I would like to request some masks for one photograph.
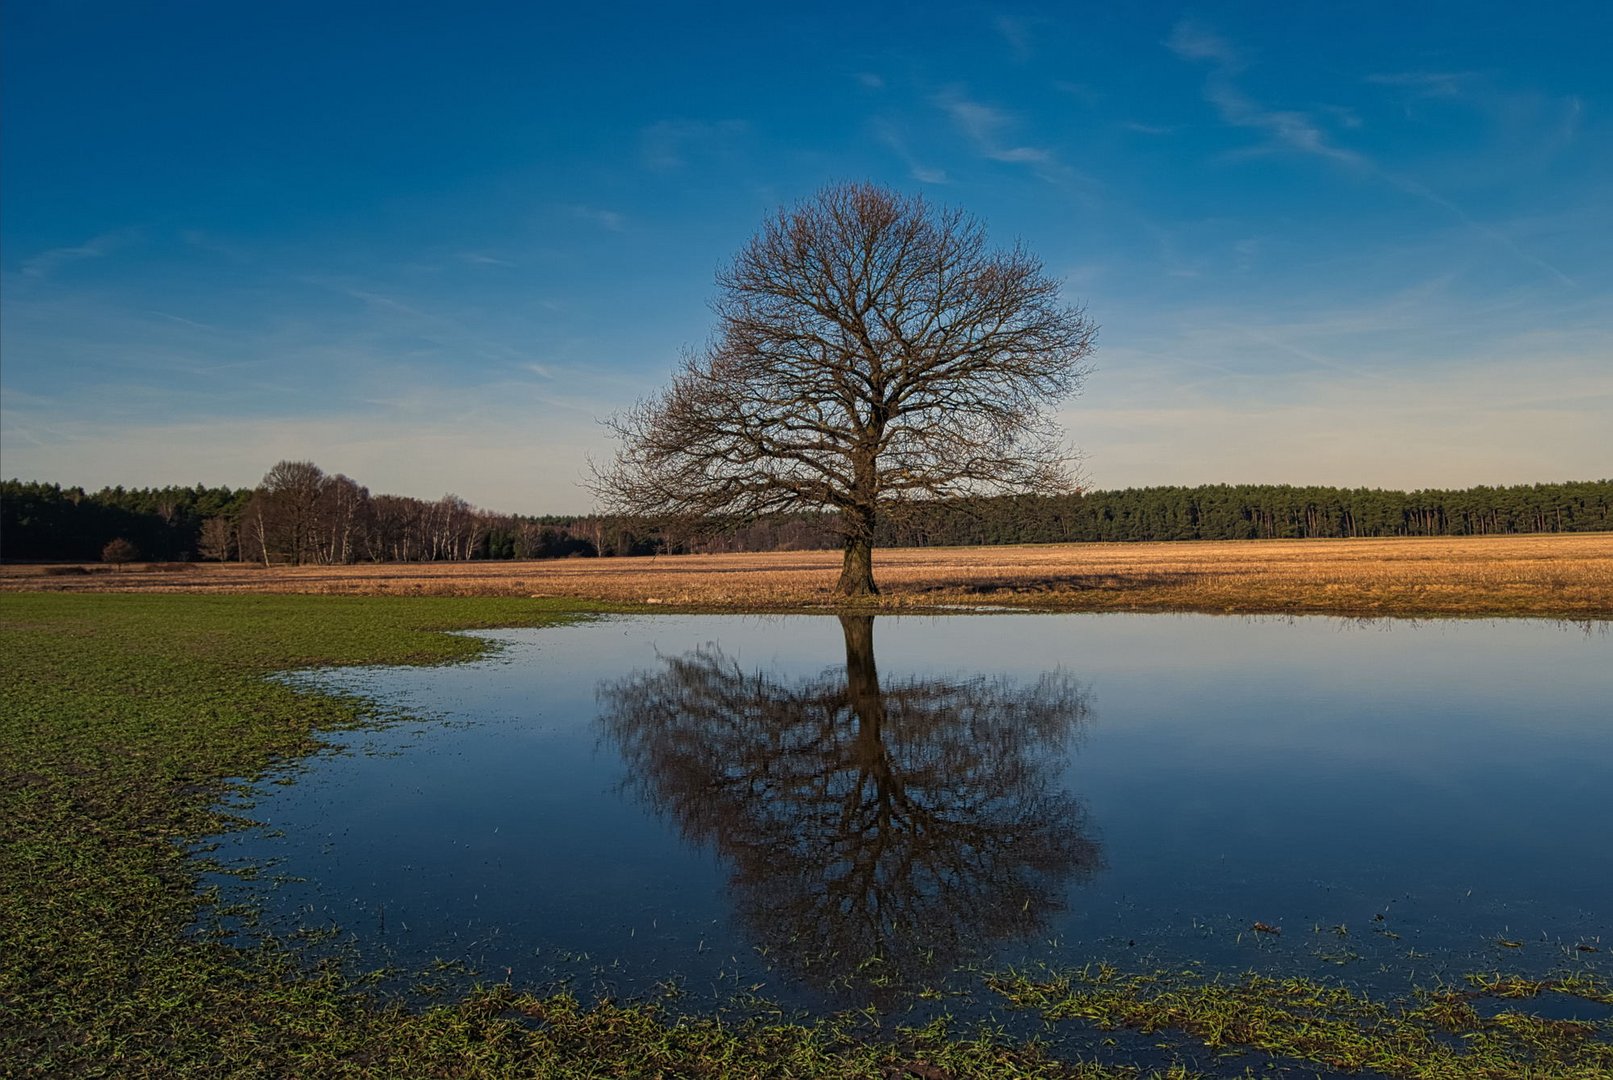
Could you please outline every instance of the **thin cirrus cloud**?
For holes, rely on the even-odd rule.
[[[932,97],[933,102],[951,121],[956,130],[961,133],[976,155],[990,161],[1025,167],[1038,179],[1088,204],[1102,185],[1092,177],[1063,160],[1049,147],[1020,140],[1016,135],[1025,122],[1016,114],[972,98],[960,87],[952,87]]]
[[[993,24],[997,32],[1009,49],[1016,62],[1023,64],[1029,61],[1033,55],[1032,39],[1032,24],[1024,19],[1006,15],[1000,15],[994,19]]]
[[[127,228],[97,235],[81,244],[47,250],[39,253],[21,264],[20,271],[26,278],[48,278],[60,270],[74,263],[105,258],[138,242],[142,235],[142,230],[135,228]]]
[[[1269,108],[1242,91],[1235,78],[1247,68],[1242,52],[1223,38],[1190,19],[1177,23],[1165,45],[1181,59],[1210,64],[1202,94],[1228,125],[1263,132],[1269,137],[1264,145],[1244,149],[1243,154],[1283,151],[1324,159],[1355,173],[1371,177],[1444,211],[1513,256],[1571,288],[1576,282],[1556,265],[1517,244],[1506,232],[1476,218],[1460,205],[1418,179],[1384,167],[1362,151],[1339,145],[1313,113],[1302,110]],[[1360,128],[1360,121],[1351,110],[1326,105],[1318,111],[1331,113],[1345,128]],[[1443,89],[1454,85],[1449,77],[1437,77],[1432,84]],[[1430,84],[1414,78],[1411,85],[1422,87]]]
[[[1223,37],[1197,21],[1190,19],[1184,19],[1177,22],[1173,27],[1167,42],[1170,49],[1185,59],[1208,61],[1230,70],[1240,70],[1244,63],[1242,54]]]
[[[748,124],[740,119],[709,120],[685,119],[660,120],[643,128],[639,135],[641,159],[648,169],[661,172],[686,168],[701,158],[726,151],[731,144],[747,132]]]
[[[569,215],[576,219],[591,223],[611,232],[621,232],[625,230],[628,220],[623,213],[609,209],[585,205],[574,205],[568,208]]]
[[[1476,76],[1470,72],[1397,72],[1393,73],[1377,73],[1366,76],[1365,80],[1368,84],[1403,88],[1423,97],[1436,98],[1456,98],[1463,95]]]
[[[906,139],[892,122],[876,121],[870,126],[874,138],[892,152],[906,167],[909,176],[921,183],[935,185],[946,184],[950,181],[946,170],[926,164],[912,151]]]
[[[1497,83],[1496,76],[1477,72],[1443,72],[1407,71],[1366,75],[1362,82],[1394,93],[1408,116],[1441,107],[1462,107],[1485,116],[1504,130],[1511,144],[1510,155],[1538,168],[1572,146],[1586,117],[1585,99],[1579,94],[1554,95],[1533,91],[1507,90]]]
[[[1266,132],[1276,146],[1329,159],[1354,168],[1368,168],[1370,163],[1358,152],[1334,145],[1312,116],[1302,111],[1269,109],[1259,104],[1239,89],[1234,77],[1245,69],[1242,53],[1220,36],[1193,21],[1182,21],[1174,27],[1166,45],[1184,60],[1209,63],[1211,70],[1204,87],[1204,96],[1217,110],[1224,121],[1231,125]]]
[[[936,102],[965,136],[980,155],[994,161],[1027,164],[1048,164],[1056,162],[1053,153],[1046,148],[1016,143],[1009,134],[1020,124],[1017,118],[998,108],[970,99],[960,89],[954,88],[937,96]]]

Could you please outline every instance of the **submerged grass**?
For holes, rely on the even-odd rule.
[[[1606,1002],[1608,986],[1588,977],[1534,981],[1496,976],[1470,976],[1474,990],[1440,988],[1420,991],[1407,1001],[1381,1002],[1343,986],[1300,978],[1278,979],[1250,973],[1230,981],[1192,973],[1134,974],[1095,964],[1077,972],[1013,973],[992,977],[990,984],[1014,1006],[1036,1010],[1050,1022],[1077,1020],[1105,1030],[1128,1028],[1147,1034],[1165,1031],[1185,1033],[1212,1049],[1232,1053],[1251,1051],[1347,1072],[1365,1070],[1385,1076],[1423,1080],[1512,1080],[1518,1078],[1601,1080],[1613,1076],[1613,1050],[1607,1023],[1552,1019],[1510,1009],[1486,1016],[1473,1006],[1478,997],[1518,998],[1554,991]]]
[[[1151,1076],[1180,1080],[1196,1074],[1163,1052],[1156,1067],[1070,1062],[991,1030],[955,1032],[943,1024],[878,1032],[856,1015],[809,1021],[674,1016],[655,1004],[587,1003],[495,985],[425,1009],[378,998],[332,963],[318,964],[273,944],[246,948],[191,931],[200,910],[197,863],[182,844],[230,825],[218,804],[231,783],[316,749],[320,732],[375,719],[363,700],[301,690],[264,677],[274,671],[312,665],[440,662],[470,657],[485,646],[443,629],[542,624],[583,614],[577,602],[504,598],[9,594],[0,601],[0,1076],[863,1077],[1061,1076],[1099,1080]],[[1100,972],[1103,978],[1007,976],[993,984],[1014,1003],[1094,1026],[1176,1030],[1213,1049],[1247,1047],[1305,1062],[1360,1063],[1395,1076],[1613,1076],[1605,1029],[1510,1012],[1479,1019],[1464,995],[1519,997],[1563,991],[1606,1002],[1606,984],[1477,977],[1473,989],[1386,1007],[1314,984],[1169,985],[1157,979]],[[1446,1072],[1475,1064],[1492,1071]]]

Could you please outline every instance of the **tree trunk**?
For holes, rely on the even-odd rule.
[[[881,697],[873,646],[873,629],[874,617],[870,615],[843,615],[839,617],[845,641],[848,696],[854,711],[861,717],[875,717],[880,710]]]
[[[847,699],[852,712],[857,719],[856,759],[863,774],[874,781],[878,793],[882,818],[889,815],[893,798],[900,798],[900,787],[888,753],[883,743],[884,700],[881,692],[873,650],[873,616],[840,616],[846,649]]]
[[[878,589],[874,582],[872,570],[872,541],[861,537],[848,537],[845,542],[842,572],[835,589],[836,594],[849,597],[857,597],[877,595]]]

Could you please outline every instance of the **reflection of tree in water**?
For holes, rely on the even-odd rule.
[[[847,667],[788,686],[762,673],[746,674],[713,645],[663,660],[663,667],[601,686],[602,722],[623,753],[634,786],[692,840],[712,842],[731,867],[736,906],[755,938],[814,983],[910,984],[953,966],[993,942],[1030,937],[1060,908],[1066,883],[1097,868],[1098,845],[1083,835],[1084,814],[1076,798],[1051,786],[1054,774],[1086,714],[1085,692],[1072,677],[1050,672],[1029,685],[1000,679],[908,679],[882,689],[874,665],[871,616],[843,617]]]

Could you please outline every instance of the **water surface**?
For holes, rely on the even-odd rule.
[[[222,861],[271,867],[249,890],[274,928],[337,926],[359,965],[414,972],[442,959],[491,977],[631,996],[674,982],[699,1003],[750,991],[808,1009],[866,1001],[898,1006],[920,990],[965,986],[959,965],[1118,963],[1328,973],[1382,991],[1478,969],[1604,971],[1613,943],[1612,647],[1606,634],[1535,621],[1352,624],[1335,620],[1105,615],[996,615],[919,618],[652,616],[488,634],[501,648],[486,660],[450,667],[341,670],[297,677],[430,717],[340,736],[341,749],[297,767],[292,784],[260,784],[251,813],[265,827],[217,837]]]

